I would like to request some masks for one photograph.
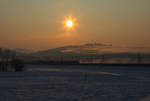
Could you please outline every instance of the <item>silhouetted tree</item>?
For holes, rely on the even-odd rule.
[[[6,71],[8,71],[8,66],[10,62],[10,57],[11,59],[10,54],[11,56],[11,51],[9,49],[5,49],[4,52],[4,63],[5,61],[4,67],[4,71],[8,72]]]
[[[5,54],[5,49],[1,49],[1,71],[4,72],[5,70],[5,62],[6,64],[5,60],[6,52]]]
[[[11,60],[17,59],[16,58],[16,51],[11,51]]]
[[[140,64],[141,64],[141,54],[137,54],[137,63]]]
[[[25,65],[23,61],[24,60],[19,59],[16,59],[12,60],[11,66],[12,64],[12,66],[15,70],[17,72],[23,71],[23,69]]]
[[[14,71],[22,71],[22,70],[24,66],[24,64],[22,60],[16,59],[16,52],[8,49],[4,49],[0,48],[0,71],[3,72],[7,72],[9,67],[13,68],[14,69],[16,70]]]
[[[2,71],[2,49],[0,47],[0,71]]]
[[[101,57],[101,63],[104,63],[106,60],[105,56],[103,54]]]

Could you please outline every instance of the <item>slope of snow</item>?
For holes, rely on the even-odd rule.
[[[0,101],[146,101],[142,99],[148,98],[146,97],[150,95],[150,68],[146,67],[113,67],[85,66],[53,66],[45,65],[46,66],[39,65],[28,65],[25,72],[14,72],[0,73]]]

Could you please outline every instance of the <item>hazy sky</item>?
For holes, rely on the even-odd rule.
[[[30,49],[39,50],[57,47],[66,45],[75,44],[81,44],[89,42],[94,42],[110,44],[116,45],[137,46],[150,46],[150,0],[0,0],[0,47],[19,48],[25,48]],[[71,30],[67,30],[62,23],[67,16],[72,16],[72,18],[76,19],[75,23],[78,24]]]

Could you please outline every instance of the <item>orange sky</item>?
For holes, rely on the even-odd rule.
[[[52,48],[67,45],[77,44],[81,44],[91,42],[103,43],[124,46],[149,46],[150,44],[150,5],[149,7],[150,1],[148,0],[60,0],[1,0],[0,3],[0,47],[19,48],[25,48],[35,50],[40,50]],[[71,30],[67,30],[62,23],[65,19],[65,18],[70,16],[74,19],[76,19],[75,23],[78,24]]]

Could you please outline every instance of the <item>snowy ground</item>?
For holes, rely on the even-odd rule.
[[[25,70],[25,72],[19,72],[21,73],[13,72],[6,72],[8,73],[1,72],[0,75],[0,101],[150,101],[150,67],[111,67],[89,66],[52,66],[44,65],[46,66],[38,65],[28,65]]]

